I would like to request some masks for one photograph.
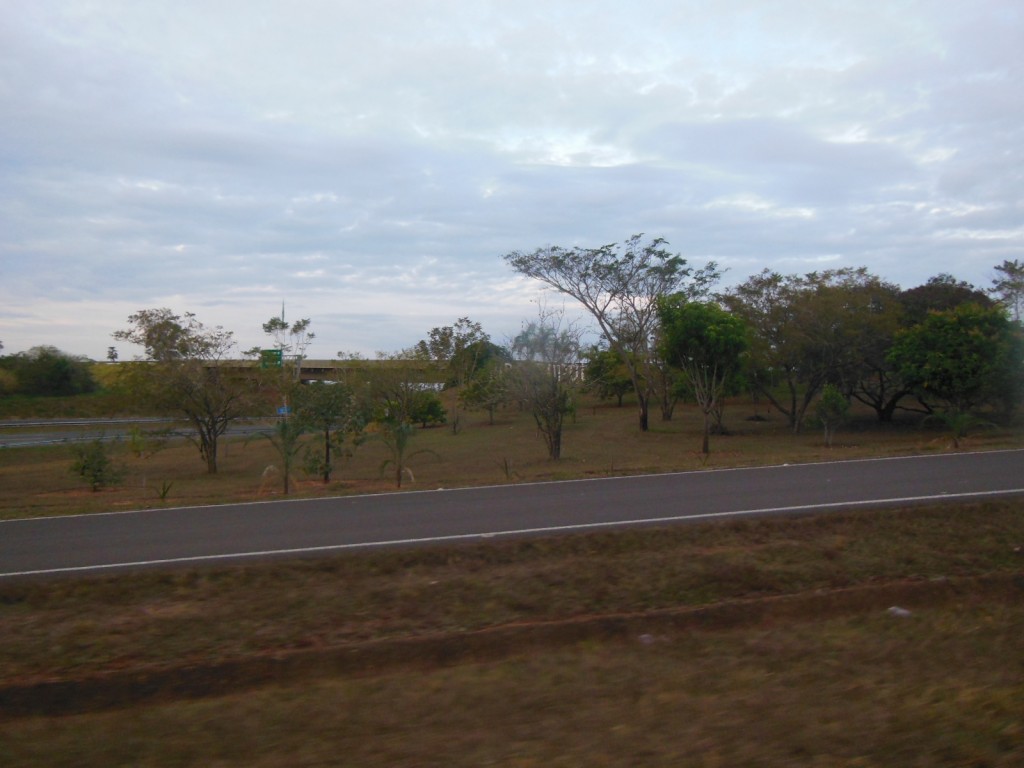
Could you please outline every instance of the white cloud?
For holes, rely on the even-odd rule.
[[[259,342],[259,326],[286,301],[296,316],[311,316],[322,349],[394,349],[412,344],[431,327],[468,314],[501,339],[532,313],[537,288],[512,277],[499,256],[513,249],[620,241],[637,231],[662,237],[694,263],[716,258],[735,282],[764,267],[798,270],[819,264],[861,266],[909,287],[942,270],[984,285],[994,264],[1021,255],[1019,190],[1024,179],[1024,95],[1021,89],[1024,9],[1011,0],[936,5],[919,0],[886,4],[648,0],[633,4],[524,0],[515,4],[417,0],[250,2],[41,0],[5,8],[0,40],[0,335],[7,352],[46,342],[103,358],[113,330],[139,307],[170,305],[235,330],[246,348]]]

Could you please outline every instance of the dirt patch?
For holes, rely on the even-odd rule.
[[[912,619],[914,611],[946,605],[956,601],[1020,600],[1024,593],[1024,573],[961,579],[911,580],[758,599],[730,601],[703,607],[580,617],[565,621],[522,623],[499,626],[477,631],[325,646],[312,643],[307,648],[270,650],[242,658],[168,667],[130,667],[90,677],[22,682],[0,687],[0,715],[9,717],[65,715],[129,707],[140,704],[209,697],[276,684],[282,685],[332,676],[369,676],[405,670],[491,661],[523,653],[541,651],[591,640],[648,642],[662,634],[695,631],[725,631],[789,622],[812,621],[859,613],[885,612],[894,607],[909,610],[909,616],[894,611],[894,620]]]

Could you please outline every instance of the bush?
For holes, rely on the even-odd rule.
[[[86,443],[72,446],[72,451],[74,458],[71,468],[72,473],[76,474],[89,484],[92,491],[96,492],[102,487],[112,485],[119,481],[122,475],[121,467],[116,466],[111,458],[108,446],[101,437]]]

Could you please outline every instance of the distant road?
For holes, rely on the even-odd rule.
[[[125,512],[0,522],[0,578],[85,574],[151,567],[179,567],[291,557],[322,556],[359,548],[412,546],[647,525],[665,525],[742,516],[782,514],[959,499],[965,500],[1024,494],[1024,450],[1002,451],[854,461],[460,489]]]
[[[171,430],[173,435],[182,435],[189,432],[189,426],[179,419],[165,418],[76,419],[34,419],[0,421],[0,447],[38,447],[48,445],[89,441],[99,437],[104,440],[125,439],[130,433],[132,427],[140,427],[146,431],[165,429]],[[256,424],[240,420],[231,424],[228,430],[229,435],[249,434],[268,429],[266,424]]]

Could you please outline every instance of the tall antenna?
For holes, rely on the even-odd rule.
[[[283,300],[282,302],[281,319],[282,323],[286,322],[285,321],[285,303]]]

